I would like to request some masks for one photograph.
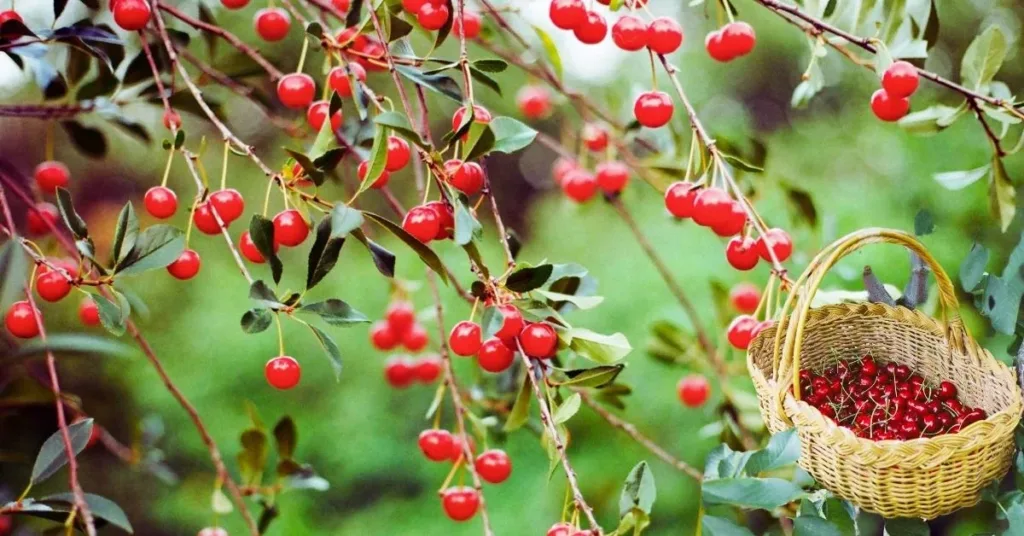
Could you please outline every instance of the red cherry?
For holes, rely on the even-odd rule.
[[[146,191],[144,198],[144,206],[149,214],[159,219],[165,219],[174,215],[177,208],[177,201],[176,194],[168,188],[161,186],[155,186]]]
[[[15,20],[19,22],[24,23],[22,17],[15,11],[12,9],[10,10],[0,11],[0,27],[4,23],[11,20]]]
[[[95,326],[99,324],[100,320],[98,308],[95,302],[92,298],[86,297],[80,303],[78,311],[80,322],[86,326]]]
[[[221,233],[221,226],[219,225],[212,209],[212,204],[208,201],[196,205],[193,215],[193,222],[198,229],[205,234],[211,235]],[[220,221],[224,221],[222,217]],[[228,224],[225,221],[225,226]]]
[[[411,329],[412,329],[416,321],[414,308],[412,304],[406,301],[395,301],[390,304],[385,314],[385,318],[392,331],[398,335],[403,335]]]
[[[884,89],[880,89],[873,92],[870,103],[871,108],[876,117],[883,121],[890,122],[898,121],[908,113],[910,104],[908,99],[904,97],[896,97],[891,95]]]
[[[387,70],[385,62],[385,47],[378,42],[367,38],[366,43],[361,50],[362,55],[355,58],[365,69],[372,71],[383,71]],[[358,51],[354,45],[351,48]]]
[[[463,162],[457,159],[452,159],[445,162],[444,167],[446,173],[448,177],[448,182],[454,187],[467,195],[474,195],[478,193],[483,189],[485,176],[482,167],[478,164],[474,162]]]
[[[746,271],[755,267],[759,260],[759,256],[757,246],[757,242],[752,238],[748,236],[736,236],[729,241],[726,248],[726,256],[727,260],[731,266],[738,270]]]
[[[514,304],[504,304],[498,306],[496,312],[502,316],[502,325],[494,335],[498,338],[504,340],[509,340],[519,335],[524,326],[523,318],[519,309]]]
[[[48,234],[60,218],[58,210],[53,204],[44,202],[37,204],[28,211],[26,222],[29,235],[38,236]]]
[[[378,321],[373,324],[370,331],[371,342],[376,349],[384,351],[390,350],[396,347],[399,342],[398,336],[391,327],[389,323],[385,321]]]
[[[733,308],[742,313],[751,314],[756,310],[760,302],[761,298],[760,290],[756,285],[749,283],[739,283],[730,290],[729,297]]]
[[[223,6],[228,9],[240,9],[244,7],[248,4],[250,0],[220,0]]]
[[[401,388],[409,387],[416,378],[416,374],[415,365],[410,362],[408,358],[402,357],[394,357],[387,360],[385,364],[385,378],[392,387]]]
[[[446,430],[438,429],[429,429],[421,432],[418,439],[418,446],[428,460],[437,462],[449,460],[453,455],[455,444],[454,438],[451,433]]]
[[[581,168],[577,168],[566,174],[561,183],[561,187],[565,195],[575,202],[580,203],[587,201],[594,196],[597,192],[599,185],[595,176],[589,172]]]
[[[456,18],[452,30],[455,35],[459,37],[463,37],[463,32],[466,39],[474,39],[480,35],[482,23],[481,18],[479,14],[468,9],[464,9],[463,18]],[[462,31],[465,27],[465,32]]]
[[[114,20],[118,26],[127,31],[137,31],[143,29],[149,21],[151,14],[151,9],[149,3],[145,0],[118,0],[112,7]]]
[[[742,21],[727,23],[721,30],[723,43],[732,58],[740,57],[749,53],[753,50],[756,42],[756,38],[754,30],[750,25]]]
[[[425,206],[417,206],[409,210],[406,214],[402,224],[404,230],[422,243],[426,243],[432,240],[437,236],[441,229],[440,219],[435,211]]]
[[[482,479],[490,483],[495,484],[503,482],[510,476],[512,469],[511,461],[508,455],[504,451],[496,449],[491,449],[480,454],[475,460],[474,465],[476,471]]]
[[[673,114],[674,106],[668,94],[660,91],[649,91],[640,94],[634,104],[634,114],[636,119],[642,126],[650,128],[658,128],[665,125],[670,121]]]
[[[423,206],[435,212],[438,218],[439,224],[439,229],[438,234],[433,239],[438,240],[451,239],[454,235],[454,215],[452,207],[443,201],[432,201]]]
[[[277,389],[282,390],[287,390],[293,388],[299,383],[301,375],[301,368],[298,362],[293,358],[289,356],[280,356],[270,359],[265,366],[265,376],[268,383]]]
[[[360,28],[353,26],[342,30],[337,36],[336,40],[342,48],[365,52],[367,46],[370,42],[366,36],[360,33]]]
[[[585,6],[583,0],[552,0],[549,9],[549,16],[552,23],[557,27],[564,30],[573,30],[587,21],[588,14]]]
[[[426,3],[426,0],[402,0],[402,5],[404,10],[413,15],[417,14],[424,3]]]
[[[5,319],[5,325],[10,334],[18,338],[26,339],[36,337],[39,333],[39,327],[37,321],[37,317],[40,313],[32,307],[28,301],[19,301],[12,304],[8,310]]]
[[[705,41],[705,47],[707,52],[712,59],[721,62],[727,62],[734,58],[731,51],[726,45],[723,34],[720,30],[716,30],[707,34]]]
[[[884,72],[881,83],[883,89],[892,97],[901,98],[905,98],[911,95],[917,90],[919,83],[919,75],[916,67],[911,63],[904,61],[896,61],[889,66]]]
[[[389,173],[385,168],[371,186],[374,189],[380,189],[384,187],[388,184],[390,177]],[[360,181],[360,182],[364,181],[369,170],[369,161],[364,160],[359,165],[357,169],[357,175]]]
[[[618,19],[612,27],[611,32],[612,40],[620,49],[628,51],[636,51],[641,49],[648,45],[648,26],[644,21],[637,17],[630,15],[624,15]]]
[[[680,399],[687,407],[693,408],[702,406],[708,399],[710,392],[710,386],[706,378],[700,375],[690,375],[681,379],[677,385],[677,392]]]
[[[743,350],[747,349],[753,337],[752,333],[759,323],[757,319],[749,315],[739,315],[730,324],[727,329],[727,337],[729,341],[735,348]]]
[[[66,276],[60,272],[51,270],[38,275],[36,279],[36,290],[40,297],[46,301],[51,302],[58,302],[70,293],[72,287]]]
[[[403,334],[402,343],[405,348],[411,352],[415,353],[424,349],[427,345],[429,341],[428,335],[424,327],[419,324],[415,324]]]
[[[557,334],[552,326],[546,323],[533,323],[526,326],[519,334],[517,338],[522,351],[528,356],[533,358],[542,359],[553,357],[557,349],[558,341]]]
[[[167,271],[174,277],[180,280],[187,280],[192,278],[198,273],[201,263],[199,254],[191,249],[185,249],[176,260],[167,266]]]
[[[400,170],[406,166],[410,159],[410,145],[403,139],[396,136],[389,136],[387,143],[387,158],[385,166],[387,171],[392,172]]]
[[[717,187],[710,187],[701,191],[696,197],[694,204],[693,220],[700,225],[709,227],[713,227],[731,218],[733,200],[728,193]]]
[[[415,363],[415,375],[420,382],[429,384],[437,380],[442,371],[442,361],[437,355],[432,355],[421,359]]]
[[[939,385],[937,392],[939,398],[943,400],[952,400],[956,398],[958,393],[957,387],[951,382],[947,381],[942,381]]]
[[[779,262],[785,262],[790,256],[792,252],[793,246],[791,238],[784,230],[777,228],[768,229],[766,234],[757,239],[757,246],[758,252],[762,259],[771,262],[771,257],[768,248],[769,244]]]
[[[588,44],[597,44],[603,41],[608,32],[608,27],[604,18],[598,13],[594,11],[587,11],[585,20],[573,29],[574,34],[581,43]]]
[[[482,332],[481,328],[477,323],[467,320],[463,320],[454,325],[449,335],[448,344],[453,353],[457,355],[466,357],[475,355],[480,350],[482,343]]]
[[[73,278],[77,278],[79,274],[78,266],[77,262],[69,258],[59,258],[55,259],[49,259],[47,262],[57,268],[64,270],[67,274]],[[38,275],[51,271],[51,268],[45,264],[39,263],[37,270]]]
[[[180,116],[177,112],[171,111],[165,111],[165,112],[162,118],[162,122],[166,129],[171,130],[176,130],[181,128],[182,121]]]
[[[577,162],[571,159],[564,157],[560,157],[553,163],[552,170],[552,177],[556,184],[561,185],[567,175],[579,167]]]
[[[308,123],[314,130],[319,131],[322,127],[328,115],[330,106],[328,101],[321,100],[312,103],[307,110],[306,118]],[[331,126],[332,130],[336,130],[340,128],[343,120],[341,109],[339,109],[331,117]]]
[[[34,171],[34,177],[37,185],[40,191],[47,194],[55,194],[58,187],[65,188],[69,182],[70,172],[66,165],[58,161],[46,161],[37,165]]]
[[[351,0],[332,0],[332,5],[342,13],[349,11],[351,4]]]
[[[288,108],[297,109],[307,108],[313,101],[315,97],[315,83],[313,79],[310,75],[303,73],[291,73],[284,76],[278,81],[277,90],[278,100]]]
[[[712,227],[713,232],[717,235],[723,237],[735,236],[744,230],[747,220],[747,215],[739,201],[732,201],[728,206],[728,210],[723,215],[722,220]]]
[[[592,123],[588,123],[584,125],[582,133],[582,139],[587,148],[592,151],[597,152],[605,150],[608,146],[609,136],[607,129],[599,125]]]
[[[552,106],[550,93],[544,86],[529,85],[521,88],[517,94],[516,101],[521,114],[528,119],[542,119],[546,117],[551,113]]]
[[[654,52],[658,54],[667,55],[676,51],[682,43],[683,39],[683,31],[679,24],[673,19],[666,17],[660,17],[652,20],[647,30],[647,46]]]
[[[336,67],[330,71],[328,78],[328,83],[333,90],[341,97],[350,97],[354,94],[348,72],[350,72],[358,82],[365,82],[367,76],[366,71],[359,63],[350,63],[345,67]]]
[[[483,342],[477,354],[477,359],[480,366],[483,370],[494,373],[498,373],[502,372],[510,367],[514,360],[514,352],[500,339],[496,337],[492,337]]]
[[[445,4],[437,4],[425,2],[420,8],[417,14],[417,19],[420,25],[426,30],[435,31],[441,29],[446,23],[450,15],[448,6]]]
[[[443,508],[447,516],[453,520],[458,521],[464,521],[468,520],[474,516],[479,506],[480,500],[479,496],[476,490],[469,487],[461,486],[446,489],[442,494],[442,500]]]
[[[473,105],[473,122],[483,124],[489,124],[492,119],[491,113],[483,107],[478,105]],[[452,130],[457,131],[463,120],[465,114],[467,110],[465,106],[461,106],[453,115],[452,122]]]
[[[239,249],[243,256],[252,263],[261,264],[266,262],[265,258],[256,246],[250,235],[249,231],[244,231],[240,237],[239,242]],[[279,245],[275,239],[273,246],[276,253],[279,249]]]
[[[273,219],[275,242],[286,247],[294,247],[300,245],[307,237],[309,233],[309,226],[303,218],[302,214],[296,209],[288,209],[277,214]]]
[[[244,201],[240,193],[234,189],[224,189],[213,193],[210,197],[209,203],[210,203],[226,226],[239,218],[244,213]]]
[[[596,179],[600,187],[605,193],[612,194],[616,194],[622,191],[628,182],[629,178],[629,168],[623,163],[616,161],[603,162],[596,167]]]
[[[693,183],[686,181],[680,181],[672,184],[668,187],[665,193],[665,205],[667,210],[676,218],[688,218],[693,216],[695,199],[701,190],[695,188]]]
[[[280,8],[265,8],[256,12],[254,21],[256,30],[259,35],[263,40],[273,42],[282,40],[287,36],[291,22],[288,12]]]

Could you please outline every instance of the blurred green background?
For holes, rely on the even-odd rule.
[[[382,379],[384,354],[370,348],[366,327],[331,328],[345,357],[342,379],[336,384],[316,339],[301,325],[285,322],[286,350],[303,364],[302,385],[288,392],[274,391],[263,380],[263,364],[277,352],[274,332],[246,336],[237,323],[248,306],[247,287],[220,239],[195,233],[190,244],[204,259],[197,278],[183,283],[157,271],[127,283],[152,309],[140,326],[175,381],[201,414],[234,471],[240,432],[250,425],[244,401],[251,401],[268,424],[291,414],[299,429],[298,459],[313,465],[332,485],[327,492],[289,492],[279,499],[280,514],[268,534],[480,534],[480,518],[458,525],[444,518],[436,492],[449,466],[425,461],[415,444],[435,389],[421,386],[394,391]],[[771,224],[791,230],[798,250],[790,264],[795,274],[822,245],[857,228],[881,226],[912,230],[915,213],[924,208],[934,216],[937,230],[923,241],[953,275],[974,240],[985,243],[1003,260],[1020,235],[1020,218],[1004,235],[989,213],[984,180],[956,193],[943,189],[931,176],[937,172],[976,168],[989,162],[991,151],[977,122],[968,116],[936,137],[916,137],[872,117],[867,101],[878,83],[874,75],[832,55],[822,60],[828,86],[804,109],[790,109],[789,99],[809,56],[801,33],[751,2],[739,1],[740,16],[757,28],[758,46],[752,56],[726,65],[711,62],[702,49],[702,36],[714,26],[714,9],[680,8],[655,0],[652,9],[682,19],[688,38],[676,58],[684,86],[711,132],[747,146],[755,139],[768,149],[764,173],[741,178],[758,192],[756,206]],[[537,143],[520,154],[487,162],[502,211],[523,242],[522,261],[580,262],[598,279],[605,302],[595,310],[572,313],[571,322],[604,333],[622,331],[634,346],[621,379],[635,388],[622,415],[670,452],[699,467],[716,441],[697,434],[710,415],[681,406],[675,395],[675,382],[689,371],[656,362],[643,353],[650,322],[660,319],[688,322],[624,224],[601,199],[576,207],[551,186],[548,169],[555,155]],[[188,535],[213,522],[210,505],[214,476],[206,451],[188,419],[138,352],[126,357],[61,355],[58,362],[65,390],[81,397],[83,408],[122,442],[131,443],[143,418],[160,419],[166,431],[158,445],[181,482],[170,486],[96,448],[81,456],[81,479],[86,490],[112,498],[124,507],[140,535]],[[569,453],[585,494],[605,526],[615,526],[622,479],[639,460],[650,460],[658,487],[650,535],[692,532],[697,506],[695,483],[658,460],[584,408],[572,422]],[[658,193],[635,179],[622,199],[716,334],[729,319],[716,318],[709,281],[765,283],[766,267],[742,275],[727,266],[723,241],[705,230],[667,218]],[[72,167],[72,193],[96,236],[109,236],[120,205],[159,181],[165,153],[104,127],[103,120],[85,117],[82,121],[104,128],[111,149],[104,160],[82,158],[59,132],[56,155]],[[513,459],[513,476],[501,486],[485,486],[488,509],[498,534],[541,534],[560,517],[565,477],[547,478],[548,460],[535,435],[522,429],[501,445]],[[1011,1],[937,2],[943,26],[927,67],[953,77],[966,44],[988,23],[999,22],[1012,38],[1011,55],[998,77],[1012,88],[1024,87],[1024,64],[1019,55],[1020,5]],[[650,85],[646,56],[568,44],[561,50],[570,83],[627,120],[634,94]],[[0,403],[0,493],[19,494],[35,451],[55,426],[51,406],[9,409]],[[308,298],[340,297],[375,319],[383,316],[392,287],[375,269],[364,249],[348,243],[334,272]],[[228,123],[270,163],[281,166],[287,157],[281,147],[301,148],[307,141],[278,136],[252,107],[211,86],[207,95],[223,103]],[[904,252],[875,246],[844,260],[826,286],[860,290],[860,268],[869,263],[884,281],[902,286],[909,266]],[[42,158],[43,121],[0,121],[0,154],[27,174]],[[500,76],[504,98],[479,87],[477,96],[495,115],[515,115],[514,93],[530,80],[512,68]],[[248,161],[233,158],[228,184],[244,193],[250,210],[261,204],[265,179]],[[79,332],[75,300],[42,306],[51,332]],[[398,278],[421,282],[425,268],[406,246],[382,235],[381,241],[398,255]],[[249,42],[257,42],[250,22],[257,3],[240,12],[216,11],[217,21]],[[308,244],[281,254],[287,268],[281,288],[301,288]],[[259,48],[286,72],[298,59],[299,32],[295,27],[288,42]],[[563,102],[556,115],[534,126],[555,136],[579,129],[579,120]],[[220,168],[216,136],[198,116],[185,115],[191,146],[203,132],[211,139],[207,168]],[[448,242],[435,248],[466,286],[471,280],[464,253]],[[912,102],[915,110],[939,102],[956,105],[955,95],[925,83]],[[973,329],[1003,359],[1008,339],[988,335],[986,324],[968,305],[964,308]],[[800,215],[785,194],[787,187],[809,192],[817,217],[813,225]],[[493,267],[503,262],[490,218],[481,210],[486,230],[481,252]],[[447,327],[470,314],[468,305],[443,288]],[[412,295],[437,346],[429,289],[422,285]],[[159,107],[130,104],[125,111],[159,133]],[[454,105],[431,98],[435,134],[444,132]],[[394,175],[390,183],[406,204],[416,201],[411,174]],[[178,159],[170,182],[186,200],[195,187]],[[5,83],[5,102],[34,102],[39,91]],[[543,19],[545,2],[512,2],[527,20]],[[13,359],[2,359],[0,378],[14,378],[26,370]],[[471,362],[457,361],[459,377],[466,386],[479,375]],[[235,58],[222,42],[215,64],[229,72]],[[1005,161],[1012,179],[1022,176],[1024,160],[1014,156]],[[973,533],[974,521],[965,517],[946,525],[956,532]],[[64,490],[63,471],[35,493]],[[364,195],[368,207],[388,215],[375,191]],[[236,515],[221,521],[235,535],[244,531]],[[391,85],[385,73],[370,78],[374,88]],[[328,198],[346,198],[340,186],[328,185]],[[354,161],[344,161],[342,175],[352,181]],[[688,127],[678,113],[673,128],[685,134]],[[255,277],[270,278],[266,267],[255,267]],[[42,526],[31,524],[18,529],[29,535]],[[662,144],[665,133],[645,133]],[[455,55],[451,42],[439,54]],[[181,210],[174,223],[186,224]]]

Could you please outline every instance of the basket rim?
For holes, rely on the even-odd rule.
[[[1021,414],[1024,404],[1019,386],[1008,366],[994,357],[991,352],[982,346],[968,333],[966,343],[975,350],[976,366],[992,372],[1000,379],[1012,386],[1013,399],[998,411],[987,416],[984,420],[973,423],[957,433],[903,440],[887,440],[879,441],[858,437],[849,430],[824,417],[818,410],[787,392],[783,401],[784,408],[792,415],[792,407],[812,420],[810,426],[817,428],[828,434],[841,433],[846,441],[866,449],[890,448],[902,445],[924,446],[934,442],[948,442],[952,436],[973,434],[980,431],[983,426],[995,426],[1006,422],[1012,431],[1021,419]],[[862,316],[885,317],[926,330],[941,338],[948,345],[949,339],[945,324],[920,311],[901,306],[892,306],[881,303],[858,302],[826,305],[810,309],[809,329],[817,318],[823,314],[847,316]],[[747,367],[756,383],[760,380],[768,387],[770,397],[775,398],[778,384],[772,373],[766,374],[754,359],[754,352],[747,350]],[[773,348],[775,331],[781,326],[781,321],[762,331],[752,342],[750,348],[754,348],[754,342],[763,339],[760,345]],[[789,426],[795,428],[798,424],[794,423]]]

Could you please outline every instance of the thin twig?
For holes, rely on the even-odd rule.
[[[46,119],[59,119],[71,117],[91,112],[95,109],[94,101],[85,101],[80,104],[70,105],[0,105],[0,117],[12,117]]]

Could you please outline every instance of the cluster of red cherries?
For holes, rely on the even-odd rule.
[[[561,157],[555,161],[552,170],[553,181],[559,185],[566,197],[577,203],[583,203],[594,197],[599,189],[607,195],[617,195],[627,186],[630,176],[629,168],[622,162],[610,159],[596,165],[592,172],[573,159]],[[583,127],[582,139],[586,148],[593,153],[600,154],[605,152],[609,143],[609,135],[607,129],[597,123],[588,123]]]
[[[969,425],[988,418],[983,409],[968,406],[959,401],[957,386],[949,381],[942,381],[935,387],[926,384],[924,378],[906,365],[893,363],[879,363],[869,354],[858,360],[840,360],[817,372],[802,369],[799,374],[799,384],[802,399],[838,425],[849,429],[859,437],[878,441],[889,440],[907,440],[956,433]]]
[[[402,0],[402,7],[409,14],[415,17],[418,23],[425,29],[431,31],[440,30],[449,20],[451,16],[447,0]],[[470,39],[477,37],[480,33],[482,22],[479,14],[468,9],[464,9],[463,20],[456,19],[452,27],[454,34]]]
[[[464,444],[460,437],[443,429],[434,428],[422,431],[418,439],[418,446],[427,459],[434,462],[443,462],[448,461],[459,464],[464,462]],[[442,506],[447,516],[456,521],[467,521],[475,515],[479,507],[480,497],[476,489],[464,486],[447,487],[441,492]],[[472,466],[482,480],[491,484],[500,484],[508,479],[512,471],[512,463],[507,453],[499,449],[490,449],[476,456]],[[469,452],[475,451],[475,444],[467,435]]]
[[[764,235],[754,238],[744,233],[749,220],[742,201],[733,199],[726,190],[714,186],[704,187],[685,181],[678,181],[669,186],[665,193],[665,205],[670,214],[679,219],[690,218],[699,225],[709,228],[720,237],[732,237],[726,245],[726,257],[730,265],[739,270],[745,271],[753,269],[761,259],[772,262],[772,253],[779,262],[785,262],[792,254],[793,244],[788,233],[782,229],[776,228],[768,229]]]
[[[429,344],[429,336],[424,326],[417,321],[414,308],[410,302],[400,300],[390,303],[383,319],[374,323],[370,330],[370,342],[377,350],[388,351],[401,347],[412,353],[422,352]],[[435,382],[441,374],[442,366],[440,358],[436,355],[428,355],[414,361],[407,356],[394,356],[385,363],[385,378],[390,385],[397,388],[405,388],[418,381],[425,384]]]
[[[464,320],[457,323],[449,333],[448,346],[454,354],[463,357],[476,357],[478,365],[487,372],[499,373],[508,369],[514,361],[515,352],[520,350],[528,357],[535,359],[550,359],[556,355],[558,347],[558,337],[554,327],[545,322],[529,322],[525,321],[520,310],[514,304],[505,304],[496,306],[496,311],[501,317],[501,325],[494,335],[483,341],[481,326],[471,320]]]
[[[730,300],[733,307],[742,314],[733,319],[727,329],[727,339],[731,345],[740,350],[746,350],[753,339],[765,329],[774,325],[774,321],[770,320],[759,321],[753,314],[757,309],[761,299],[760,292],[756,286],[746,283],[735,286],[730,292]]]
[[[79,272],[77,264],[69,259],[61,258],[46,259],[46,264],[39,264],[36,271],[35,285],[36,293],[45,301],[54,303],[63,300],[71,291],[77,281]],[[22,339],[30,339],[39,335],[39,324],[42,315],[38,309],[34,309],[28,299],[12,303],[5,315],[5,327],[12,336]],[[95,301],[87,295],[79,302],[78,315],[81,322],[86,327],[97,326],[100,322],[99,311]],[[50,266],[58,268],[53,270]]]
[[[906,115],[909,111],[910,105],[909,98],[917,89],[919,85],[919,74],[917,68],[909,62],[903,61],[895,61],[884,71],[881,81],[881,87],[872,94],[870,104],[872,110],[876,117],[884,121],[891,122],[897,121]]]
[[[729,23],[717,30],[710,32],[705,38],[705,48],[710,57],[720,62],[727,62],[746,55],[752,51],[756,43],[756,36],[753,28],[745,22],[740,21]]]

